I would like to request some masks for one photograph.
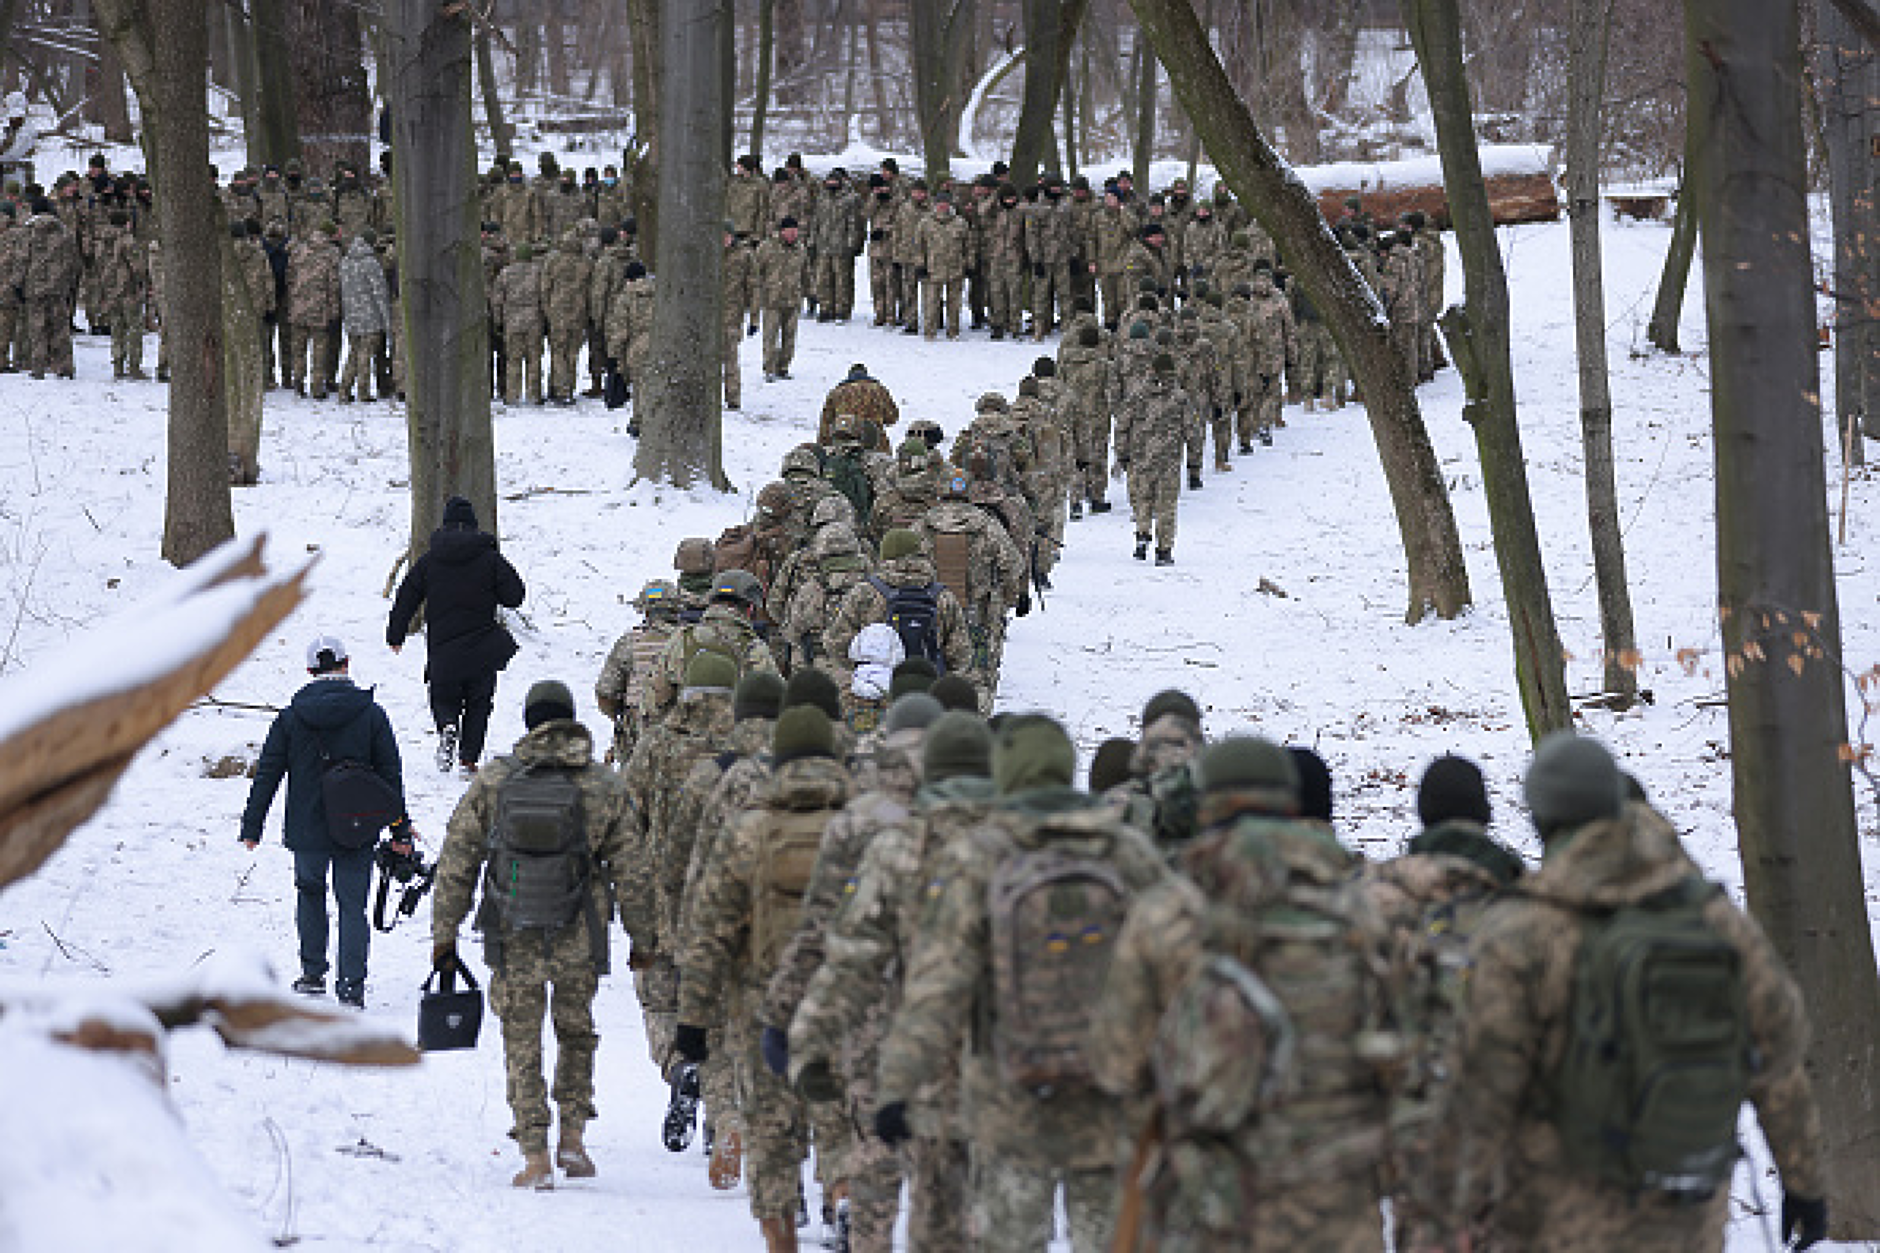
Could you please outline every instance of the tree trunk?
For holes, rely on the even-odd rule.
[[[164,311],[171,354],[163,559],[184,567],[234,536],[230,483],[228,411],[223,372],[222,219],[208,178],[207,42],[202,10],[194,0],[95,0],[100,33],[113,44],[137,92],[145,131],[146,154],[155,195],[166,282]]]
[[[1880,250],[1880,221],[1876,221],[1876,161],[1868,138],[1875,128],[1876,51],[1862,40],[1832,0],[1816,0],[1818,78],[1829,171],[1834,240],[1833,280],[1836,413],[1842,448],[1850,449],[1856,465],[1864,461],[1861,432],[1880,422],[1880,377],[1876,377],[1875,355],[1880,345],[1872,320],[1880,306],[1874,251]]]
[[[1153,160],[1156,124],[1157,82],[1158,57],[1150,41],[1139,30],[1137,42],[1137,72],[1134,144],[1132,170],[1134,184],[1146,189],[1150,186],[1150,164]]]
[[[475,25],[474,44],[475,67],[486,118],[495,154],[498,158],[507,158],[513,155],[514,128],[506,118],[495,73],[490,31],[487,23],[480,22]]]
[[[756,69],[750,146],[748,152],[757,155],[761,169],[763,156],[763,144],[766,116],[772,92],[772,78],[775,59],[775,25],[774,18],[775,0],[759,0]]]
[[[118,58],[107,41],[101,41],[97,66],[97,110],[105,141],[109,143],[131,144],[135,139],[130,119],[123,71]]]
[[[1612,435],[1612,409],[1607,358],[1601,239],[1602,202],[1599,193],[1601,112],[1613,0],[1574,0],[1569,36],[1567,164],[1576,335],[1587,506],[1604,647],[1604,687],[1616,708],[1630,708],[1637,694],[1637,656],[1617,497]]]
[[[1068,72],[1069,55],[1090,0],[1023,0],[1025,39],[1025,77],[1021,108],[1014,140],[1010,179],[1019,188],[1036,181],[1042,156],[1052,144],[1054,115]]]
[[[763,0],[766,5],[773,8],[772,90],[777,103],[791,105],[801,104],[806,97],[803,0]]]
[[[529,18],[516,22],[514,44],[516,63],[514,78],[515,89],[519,96],[537,91],[539,84],[541,46],[539,26],[530,14]]]
[[[294,62],[290,52],[289,18],[285,7],[291,0],[247,0],[255,48],[255,59],[259,82],[266,87],[258,93],[263,161],[279,165],[301,156]]]
[[[236,63],[246,159],[249,165],[258,172],[267,162],[262,127],[258,65],[256,59],[256,43],[251,21],[244,9],[233,3],[224,2],[223,9],[229,32],[229,43]]]
[[[1324,77],[1322,107],[1325,112],[1335,116],[1346,108],[1355,64],[1358,39],[1363,26],[1364,8],[1362,0],[1344,0],[1337,12]]]
[[[1687,116],[1683,177],[1677,200],[1670,241],[1647,332],[1647,341],[1662,351],[1675,354],[1680,352],[1679,330],[1685,293],[1698,240],[1700,207],[1694,191],[1698,181],[1697,163],[1700,158]]]
[[[924,177],[933,185],[950,176],[950,162],[964,100],[958,84],[968,42],[972,33],[976,0],[920,0],[912,5],[911,27],[916,113],[924,161]]]
[[[550,94],[559,101],[565,101],[571,92],[566,41],[566,28],[564,23],[557,20],[543,24],[542,32],[546,47],[546,59]]]
[[[1802,987],[1813,1027],[1807,1065],[1824,1121],[1833,1238],[1869,1241],[1880,1235],[1880,1143],[1875,1086],[1880,998],[1845,744],[1848,735],[1837,598],[1829,547],[1800,97],[1800,57],[1794,0],[1687,0],[1686,77],[1701,210],[1716,470],[1719,608],[1726,659],[1735,812],[1749,904]]]
[[[358,10],[352,4],[336,4],[328,0],[285,0],[293,16],[295,99],[302,157],[308,175],[329,179],[340,160],[350,161],[359,170],[369,169],[372,134],[371,106]]]
[[[438,6],[434,0],[389,0],[386,12],[386,95],[393,121],[395,200],[399,215],[400,289],[408,364],[406,387],[411,487],[411,551],[416,555],[440,521],[443,500],[452,494],[468,497],[488,530],[497,532],[494,448],[490,412],[488,324],[480,247],[471,74],[473,40],[469,18],[456,6]]]
[[[668,138],[660,178],[660,216],[666,224],[655,257],[656,288],[650,363],[645,378],[636,380],[644,407],[635,465],[636,477],[687,487],[702,478],[721,491],[730,488],[722,467],[720,390],[723,358],[722,265],[726,167],[718,149],[723,114],[729,107],[729,83],[721,69],[720,24],[732,21],[732,0],[663,0],[661,57],[667,67],[661,100],[661,135]]]
[[[868,11],[866,31],[869,78],[873,94],[877,123],[876,142],[884,147],[892,145],[895,134],[892,114],[889,109],[885,77],[880,49],[881,0],[866,0]]]
[[[1469,398],[1464,411],[1476,435],[1497,560],[1513,637],[1516,682],[1532,739],[1572,725],[1565,684],[1564,658],[1551,605],[1520,440],[1508,324],[1509,306],[1506,278],[1482,176],[1463,61],[1456,0],[1409,0],[1405,9],[1435,121],[1448,200],[1465,275],[1466,305],[1443,320]]]
[[[1335,336],[1367,400],[1367,412],[1389,488],[1405,550],[1409,590],[1406,620],[1415,623],[1432,612],[1445,619],[1457,616],[1471,601],[1466,567],[1441,468],[1419,413],[1410,366],[1392,347],[1373,293],[1329,233],[1309,193],[1273,151],[1233,88],[1187,0],[1131,0],[1139,22],[1169,71],[1172,83],[1227,183],[1273,237]]]

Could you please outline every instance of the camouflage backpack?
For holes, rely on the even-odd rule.
[[[1694,875],[1653,898],[1589,918],[1577,956],[1566,1049],[1545,1088],[1567,1161],[1627,1190],[1701,1198],[1728,1184],[1738,1155],[1735,1126],[1754,1071],[1741,954],[1704,916],[1704,908],[1722,889]]]
[[[751,949],[755,968],[766,980],[777,967],[788,944],[802,920],[802,904],[808,888],[826,825],[840,810],[827,808],[797,809],[774,808],[767,811],[767,824],[759,851],[753,894]]]
[[[1228,1136],[1256,1118],[1259,1110],[1278,1096],[1292,1072],[1297,1041],[1292,1021],[1275,994],[1244,963],[1227,953],[1208,953],[1168,1004],[1156,1030],[1152,1069],[1157,1100],[1172,1134]]]
[[[576,772],[545,765],[521,766],[499,786],[485,869],[483,907],[476,926],[483,932],[491,967],[501,968],[503,943],[510,934],[533,931],[553,936],[585,915],[598,963],[604,971],[607,937],[590,891],[595,867],[583,817],[582,798]]]
[[[1114,865],[1050,846],[1022,849],[1000,835],[996,869],[987,888],[993,982],[992,1050],[1004,1080],[1039,1097],[1091,1088],[1094,1068],[1087,1054],[1092,1014],[1101,1000],[1115,943],[1129,905],[1130,893]]]

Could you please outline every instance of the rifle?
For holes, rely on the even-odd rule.
[[[1159,1109],[1147,1118],[1136,1139],[1130,1162],[1121,1179],[1121,1194],[1111,1253],[1147,1253],[1149,1247],[1145,1242],[1142,1231],[1144,1204],[1144,1175],[1149,1161],[1160,1144],[1163,1134],[1161,1114]]]

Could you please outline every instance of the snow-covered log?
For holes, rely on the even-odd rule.
[[[1444,230],[1450,223],[1440,159],[1432,156],[1386,163],[1341,163],[1300,168],[1297,172],[1315,196],[1327,221],[1337,221],[1346,211],[1347,197],[1361,196],[1364,210],[1378,226],[1392,226],[1405,211],[1420,210]],[[1495,225],[1557,221],[1560,215],[1560,202],[1553,178],[1551,150],[1545,146],[1517,145],[1483,145],[1479,151]]]

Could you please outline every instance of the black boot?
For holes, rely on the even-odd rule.
[[[1147,559],[1150,537],[1138,534],[1133,554],[1135,559],[1141,561]]]
[[[1156,551],[1155,560],[1155,565],[1159,567],[1166,566],[1172,566],[1174,562],[1172,555],[1172,550],[1165,548],[1161,548]]]
[[[1198,470],[1190,470],[1188,476],[1188,485],[1191,490],[1201,490],[1203,486],[1203,482],[1201,474]]]
[[[684,1152],[692,1143],[696,1127],[696,1117],[701,1095],[698,1067],[692,1063],[682,1063],[672,1077],[669,1103],[662,1127],[662,1142],[669,1152]]]
[[[1089,505],[1089,512],[1094,515],[1107,513],[1111,511],[1113,507],[1107,500],[1092,499]]]

